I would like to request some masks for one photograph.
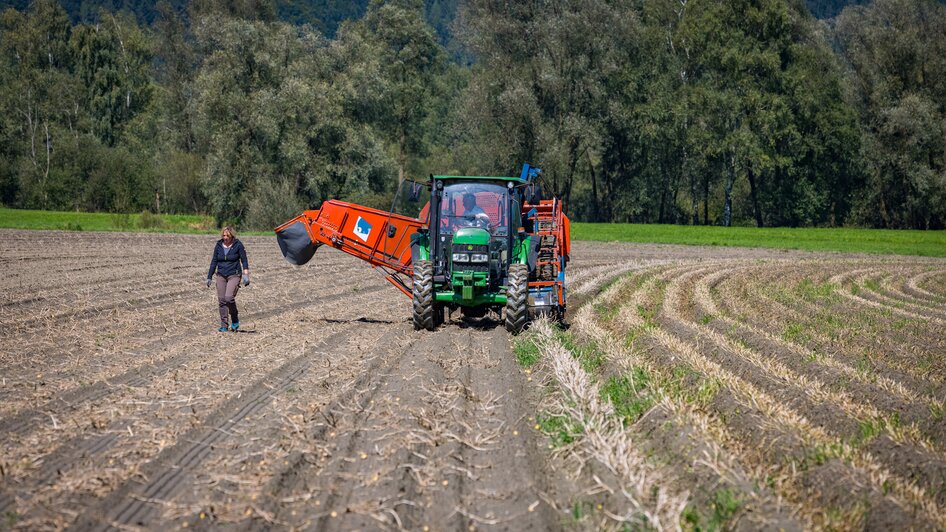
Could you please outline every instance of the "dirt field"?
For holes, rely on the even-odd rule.
[[[282,261],[274,238],[246,237],[254,284],[240,291],[241,333],[216,333],[216,295],[203,284],[213,237],[0,231],[0,525],[0,529],[210,528],[253,529],[492,529],[525,530],[614,528],[855,529],[945,529],[946,518],[946,260],[624,244],[575,244],[568,276],[571,299],[567,332],[541,324],[513,341],[496,320],[453,321],[433,333],[412,331],[409,300],[361,262],[332,250],[320,250],[311,263],[298,269]]]

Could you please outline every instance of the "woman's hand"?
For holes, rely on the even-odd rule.
[[[242,281],[244,286],[248,286],[250,283],[250,279],[248,271],[245,271],[245,272],[242,277]]]
[[[212,278],[207,278],[206,283],[207,287],[210,288],[213,282]]]

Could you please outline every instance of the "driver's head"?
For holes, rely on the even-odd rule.
[[[476,199],[473,193],[464,194],[462,199],[463,205],[465,210],[469,210],[476,206]]]

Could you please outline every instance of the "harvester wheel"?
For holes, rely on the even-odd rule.
[[[413,300],[413,310],[412,315],[415,330],[425,329],[431,331],[435,330],[438,324],[435,315],[433,280],[433,269],[430,261],[418,261],[414,266],[414,273],[412,294]]]
[[[506,294],[507,300],[505,311],[505,327],[511,334],[517,334],[525,329],[529,321],[528,296],[528,267],[524,264],[512,264],[509,269],[508,278],[508,285]]]

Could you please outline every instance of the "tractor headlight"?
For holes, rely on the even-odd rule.
[[[472,253],[470,256],[470,261],[476,263],[483,263],[488,261],[488,254],[484,253]]]
[[[470,262],[470,255],[466,253],[452,253],[452,262],[463,263]]]

